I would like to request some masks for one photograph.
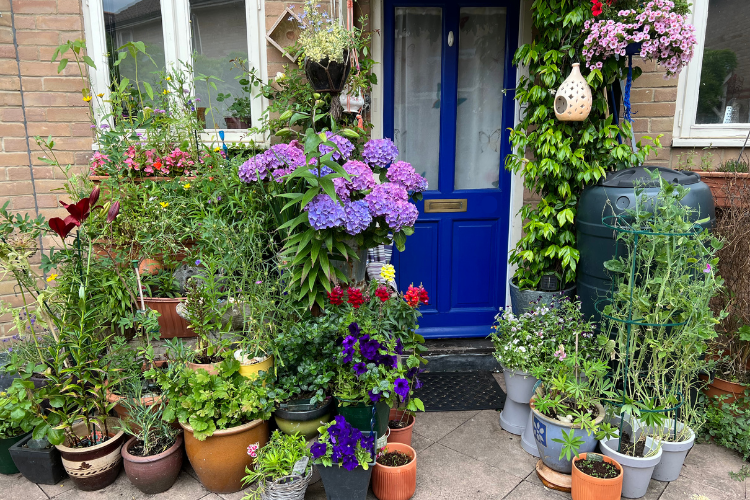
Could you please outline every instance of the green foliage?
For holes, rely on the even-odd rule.
[[[258,481],[258,487],[248,491],[243,500],[260,500],[266,489],[266,483],[276,481],[286,476],[291,476],[295,464],[304,457],[310,457],[311,455],[304,437],[298,434],[290,435],[283,434],[279,430],[275,430],[267,444],[259,449],[252,469],[246,468],[247,475],[243,478],[243,484],[248,485]],[[309,461],[302,476],[306,475],[312,466],[312,461]]]
[[[750,459],[750,388],[746,388],[743,394],[734,403],[723,401],[727,396],[716,398],[707,405],[706,412],[706,423],[704,431],[709,436],[718,444],[741,454],[745,460]]]
[[[128,411],[128,418],[120,421],[120,429],[126,433],[136,438],[138,444],[143,446],[143,456],[150,456],[162,453],[171,447],[175,442],[181,430],[173,428],[171,424],[163,420],[164,407],[155,400],[156,394],[146,392],[143,382],[137,378],[128,381],[128,396],[118,402]]]
[[[563,439],[553,438],[552,441],[564,444],[563,445],[558,459],[565,457],[568,461],[572,460],[573,455],[578,458],[578,450],[582,444],[584,444],[584,439],[575,435],[575,430],[571,429],[567,432],[563,429],[562,431]]]
[[[608,171],[642,164],[654,148],[638,144],[638,152],[634,152],[628,143],[618,144],[618,133],[625,141],[633,138],[631,125],[625,121],[619,128],[609,113],[606,88],[626,76],[626,58],[607,60],[601,70],[594,70],[585,76],[592,90],[593,102],[590,116],[583,122],[563,122],[556,120],[554,112],[554,93],[570,73],[572,63],[584,60],[581,52],[586,35],[582,24],[592,17],[590,3],[565,0],[535,0],[532,7],[534,42],[519,47],[514,57],[514,64],[528,66],[528,76],[521,76],[515,97],[522,109],[521,123],[510,133],[514,152],[506,159],[506,168],[523,176],[525,188],[539,195],[541,199],[536,207],[528,205],[521,210],[521,217],[524,221],[524,235],[510,255],[509,262],[519,267],[513,278],[521,289],[536,289],[543,275],[552,274],[558,277],[562,286],[574,282],[579,258],[574,227],[578,198],[584,187],[598,181]],[[634,68],[635,79],[641,74],[640,68]],[[658,138],[652,142],[659,148]]]
[[[5,439],[17,436],[30,431],[36,426],[38,417],[37,416],[34,400],[28,397],[28,391],[33,388],[33,383],[27,380],[16,378],[12,383],[4,392],[0,393],[0,439]]]

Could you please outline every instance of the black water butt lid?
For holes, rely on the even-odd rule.
[[[650,166],[645,166],[635,167],[608,173],[607,176],[599,181],[599,185],[610,187],[630,188],[639,186],[642,187],[658,187],[659,184],[657,180],[652,179],[646,169],[653,171],[654,169],[658,170],[662,178],[670,183],[680,185],[688,185],[695,184],[701,181],[699,174],[692,171],[678,171],[664,167]]]

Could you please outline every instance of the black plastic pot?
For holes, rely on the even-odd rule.
[[[31,435],[28,436],[14,444],[10,449],[10,454],[17,468],[25,478],[34,483],[40,484],[55,485],[68,476],[63,467],[59,451],[53,446],[46,449],[34,449],[22,447],[31,439]]]
[[[367,496],[370,480],[375,463],[376,462],[372,462],[366,471],[360,466],[350,472],[337,464],[330,467],[319,465],[317,467],[323,482],[327,500],[365,500]]]
[[[569,287],[561,291],[556,291],[552,292],[532,290],[520,290],[511,277],[510,282],[510,290],[512,310],[513,314],[520,315],[526,312],[534,311],[538,307],[545,306],[554,308],[556,303],[565,298],[575,300],[575,286]]]
[[[27,435],[23,434],[22,435],[1,439],[0,440],[0,474],[14,474],[19,472],[9,452],[11,446],[25,437]]]
[[[327,93],[339,93],[343,90],[351,68],[349,60],[349,51],[344,50],[343,53],[343,62],[330,61],[327,57],[319,62],[306,57],[304,61],[304,68],[308,81],[316,92]]]
[[[330,421],[335,412],[335,399],[330,396],[325,403],[316,408],[311,408],[311,405],[302,403],[310,400],[305,400],[291,401],[283,405],[273,413],[277,425],[281,431],[287,434],[293,434],[297,432],[303,435],[307,439],[311,439],[317,435],[317,428]]]

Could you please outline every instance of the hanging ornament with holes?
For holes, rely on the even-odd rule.
[[[590,113],[592,105],[592,96],[591,89],[580,71],[579,63],[574,63],[570,74],[557,91],[554,103],[555,113],[558,120],[563,121],[584,121]]]

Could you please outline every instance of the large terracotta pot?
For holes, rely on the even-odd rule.
[[[571,483],[571,494],[573,500],[620,500],[623,480],[623,469],[617,461],[610,457],[606,456],[602,456],[602,460],[613,465],[621,472],[616,478],[606,479],[593,477],[583,473],[576,467],[575,463],[580,460],[585,460],[587,457],[587,453],[581,453],[578,458],[574,457],[573,461]]]
[[[387,438],[387,442],[389,445],[393,443],[399,443],[411,446],[413,430],[415,421],[415,416],[410,414],[404,418],[404,410],[392,409],[391,408],[389,416],[389,422],[392,420],[405,420],[408,424],[405,428],[397,429],[391,428]]]
[[[702,181],[709,186],[714,199],[715,206],[721,208],[729,207],[732,200],[729,198],[738,196],[740,191],[744,185],[750,184],[750,173],[719,172],[711,171],[697,171]]]
[[[80,490],[87,491],[99,490],[113,483],[119,475],[122,463],[121,449],[125,439],[124,431],[114,432],[119,423],[119,419],[108,417],[107,423],[110,439],[103,443],[88,448],[74,448],[67,446],[71,444],[66,440],[64,444],[56,446],[61,456],[64,468],[74,483]],[[78,436],[82,437],[87,435],[88,431],[84,422],[79,422],[73,426],[73,432]]]
[[[705,395],[711,399],[715,397],[728,396],[721,402],[722,406],[725,404],[732,404],[738,399],[742,398],[748,387],[745,385],[728,381],[717,377],[714,377],[704,389]],[[699,377],[703,380],[707,380],[707,375],[702,375]]]
[[[389,467],[376,463],[372,474],[372,486],[373,492],[379,500],[408,500],[414,495],[416,488],[417,458],[415,450],[410,446],[400,443],[389,443],[387,447],[387,451],[399,451],[405,453],[411,457],[412,461],[403,466],[397,467]]]
[[[126,474],[133,485],[146,494],[155,494],[163,492],[172,487],[181,471],[183,460],[182,444],[184,437],[180,434],[173,445],[165,451],[156,455],[143,457],[132,455],[129,450],[136,444],[136,437],[131,437],[122,448],[121,453]]]
[[[193,430],[189,425],[180,423],[184,430],[185,446],[188,458],[200,481],[209,491],[216,493],[231,493],[239,491],[243,488],[242,479],[246,475],[245,468],[253,467],[254,459],[248,455],[247,449],[250,444],[257,444],[260,448],[267,443],[269,438],[268,421],[254,420],[248,423],[227,429],[215,431],[212,436],[203,441],[198,441],[193,435]]]
[[[145,305],[151,309],[160,313],[158,320],[160,331],[160,338],[173,338],[178,337],[183,338],[192,337],[196,337],[194,330],[188,328],[188,322],[178,315],[176,310],[177,304],[185,300],[184,298],[144,298]]]

